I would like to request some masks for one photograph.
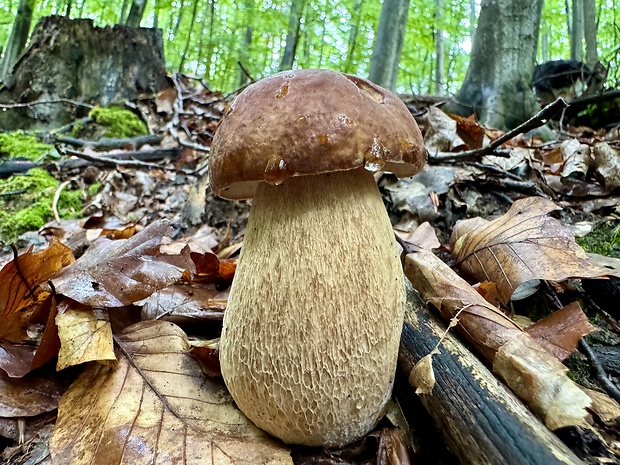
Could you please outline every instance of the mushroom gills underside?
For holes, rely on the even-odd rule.
[[[361,437],[374,427],[382,415],[391,393],[403,320],[404,286],[402,269],[390,222],[372,174],[363,169],[289,178],[281,185],[260,184],[253,202],[238,266],[229,297],[221,339],[220,356],[223,377],[237,405],[256,425],[286,442],[306,445],[341,446]]]

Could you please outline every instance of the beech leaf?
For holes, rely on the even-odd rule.
[[[98,239],[80,259],[57,274],[52,280],[55,289],[57,293],[68,297],[82,304],[93,307],[119,307],[132,304],[147,297],[157,290],[162,289],[181,279],[186,271],[194,272],[194,267],[187,248],[179,255],[162,255],[159,250],[161,241],[164,236],[171,233],[172,228],[164,221],[156,221],[139,233],[128,239],[120,240]]]
[[[570,278],[591,278],[603,276],[608,271],[603,268],[593,265],[581,247],[577,245],[570,231],[547,214],[560,208],[552,202],[539,196],[517,200],[506,214],[495,220],[471,230],[456,241],[453,253],[457,260],[461,270],[478,281],[491,281],[497,283],[500,300],[505,304],[509,301],[514,291],[522,284],[535,279],[561,281]]]
[[[29,339],[27,329],[34,317],[40,317],[44,323],[48,315],[40,315],[41,306],[50,294],[37,286],[48,279],[60,270],[75,260],[70,249],[54,238],[51,245],[41,252],[33,253],[31,249],[18,257],[18,264],[14,260],[5,265],[0,272],[0,338],[15,342],[21,342]],[[49,312],[49,301],[44,307]]]
[[[53,463],[78,465],[95,463],[104,458],[107,465],[124,464],[130,465],[175,463],[182,464],[259,464],[268,465],[292,464],[289,449],[268,437],[258,429],[237,409],[221,381],[211,379],[202,373],[200,366],[188,353],[190,345],[184,332],[172,323],[160,321],[147,321],[134,324],[115,337],[119,348],[119,360],[114,368],[91,362],[60,400],[58,418],[49,444]]]
[[[56,323],[61,344],[60,350],[58,355],[57,370],[61,370],[70,366],[76,365],[90,361],[110,362],[116,360],[113,347],[112,331],[107,311],[103,309],[79,308],[72,308],[67,304],[66,299],[58,305],[59,310],[56,319]]]

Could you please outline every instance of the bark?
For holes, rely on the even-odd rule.
[[[355,0],[352,12],[352,22],[347,49],[347,53],[344,68],[344,73],[353,73],[353,58],[357,43],[357,38],[362,15],[364,0]]]
[[[571,59],[578,61],[583,61],[584,20],[584,9],[583,0],[572,0],[572,23],[570,39],[570,53]]]
[[[130,9],[127,20],[125,24],[129,27],[139,27],[145,10],[146,4],[146,0],[133,0]]]
[[[398,70],[406,28],[409,0],[384,0],[380,17],[378,29],[370,65],[369,79],[379,85],[391,90],[395,89]]]
[[[476,27],[476,0],[470,0],[470,39],[473,41],[475,33]]]
[[[153,94],[169,87],[163,60],[163,51],[161,31],[147,28],[130,28],[120,25],[104,28],[94,27],[91,19],[70,19],[59,16],[43,17],[34,29],[29,46],[14,67],[0,91],[0,103],[34,104],[27,106],[22,105],[0,112],[0,129],[46,129],[60,126],[85,115],[83,107],[62,100],[85,102],[104,106],[133,99],[143,94]],[[45,105],[39,102],[56,102]]]
[[[510,392],[489,371],[457,338],[449,333],[439,346],[439,351],[431,358],[436,381],[430,394],[418,394],[420,400],[436,424],[449,449],[463,464],[541,465],[582,464],[580,460],[563,444]],[[398,364],[399,379],[409,379],[410,386],[403,387],[407,397],[415,397],[415,377],[411,375],[414,365],[431,352],[445,332],[445,326],[432,316],[417,294],[409,286]]]
[[[13,67],[24,50],[27,41],[32,19],[33,11],[35,0],[20,0],[18,7],[17,14],[13,26],[10,37],[6,46],[4,56],[0,65],[0,82],[5,82]]]
[[[299,34],[302,16],[306,0],[292,0],[289,15],[289,20],[285,48],[279,68],[280,71],[292,69],[295,58],[296,51],[299,39]]]
[[[121,7],[121,9],[117,22],[119,24],[124,24],[126,15],[127,9],[129,5],[129,0],[123,0]],[[84,0],[83,5],[85,2]]]
[[[595,0],[583,0],[584,33],[586,46],[586,61],[590,66],[594,66],[599,61],[597,49],[597,28],[595,8]]]
[[[435,51],[436,55],[435,70],[435,93],[441,96],[444,92],[445,79],[444,76],[444,46],[443,29],[439,27],[435,29]],[[437,8],[435,16],[437,23],[441,24],[443,17],[443,0],[436,0],[436,6]]]
[[[480,15],[472,49],[471,58],[464,82],[453,102],[448,107],[450,111],[463,115],[475,114],[484,125],[505,129],[514,127],[526,120],[536,112],[536,101],[531,88],[531,81],[534,69],[543,0],[482,0]]]
[[[182,54],[181,59],[179,66],[179,71],[183,71],[183,66],[187,57],[189,51],[194,25],[196,23],[197,11],[198,6],[199,2],[198,0],[194,0],[194,6],[193,4],[192,14],[189,31],[187,33],[187,38],[185,46]]]

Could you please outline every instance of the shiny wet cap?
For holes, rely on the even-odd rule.
[[[227,199],[244,199],[253,197],[259,181],[277,185],[292,176],[313,175],[364,167],[371,171],[389,171],[400,177],[411,176],[420,170],[426,160],[426,151],[419,128],[406,106],[395,94],[364,79],[328,70],[298,70],[279,73],[252,84],[238,96],[220,122],[212,143],[209,167],[210,186],[214,194]]]

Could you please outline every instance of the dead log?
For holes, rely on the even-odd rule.
[[[455,336],[448,334],[441,344],[432,364],[436,380],[431,394],[419,394],[420,400],[433,419],[451,452],[464,464],[515,465],[537,465],[584,464],[552,433],[509,391],[495,377]],[[406,314],[399,354],[398,367],[407,379],[416,363],[431,352],[445,332],[445,326],[432,315],[413,289],[409,286]],[[415,385],[409,388],[410,395],[414,395]]]

